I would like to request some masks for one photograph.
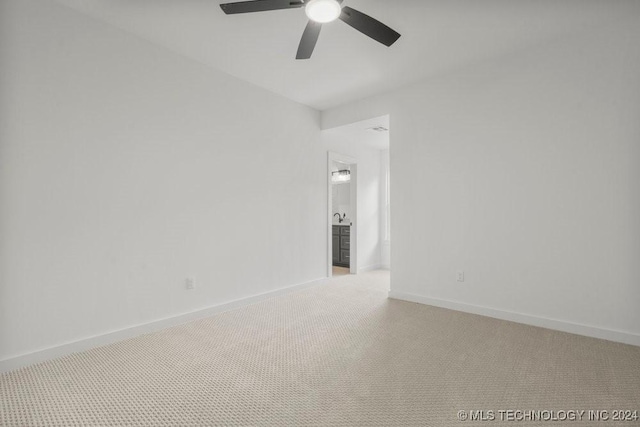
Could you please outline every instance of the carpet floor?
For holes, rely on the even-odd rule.
[[[615,410],[640,411],[640,348],[387,298],[389,274],[381,270],[356,276],[342,276],[310,288],[172,328],[0,375],[0,426],[367,426],[562,425],[563,411],[608,411],[609,422],[587,421],[600,413],[583,413],[582,418],[568,423],[575,426],[640,425],[640,421],[612,422]],[[481,412],[470,414],[488,421],[464,420],[471,410]],[[524,416],[540,416],[538,422]],[[554,415],[559,421],[545,420]]]

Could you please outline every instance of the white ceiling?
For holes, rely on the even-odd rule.
[[[618,19],[630,14],[640,14],[640,0],[344,0],[343,4],[355,8],[380,20],[403,35],[392,48],[386,48],[339,21],[324,26],[313,57],[305,62],[294,59],[300,38],[307,22],[304,8],[227,16],[219,9],[220,0],[56,0],[62,3],[188,57],[296,101],[321,110],[386,91],[487,58],[497,56],[553,39],[559,36]]]
[[[364,146],[378,150],[389,149],[390,138],[389,131],[383,132],[379,132],[372,129],[376,127],[383,127],[390,130],[390,117],[387,115],[379,117],[365,120],[334,128],[323,131],[323,136],[328,139],[341,142],[347,144],[360,144]]]

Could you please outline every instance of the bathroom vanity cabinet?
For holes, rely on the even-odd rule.
[[[350,225],[332,225],[332,264],[335,266],[346,267],[350,267],[350,233],[351,229]]]

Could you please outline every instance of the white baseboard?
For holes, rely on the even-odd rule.
[[[364,267],[359,268],[357,272],[362,273],[376,270],[383,269],[383,266],[380,264],[374,264],[376,265],[372,265]]]
[[[389,298],[423,304],[469,313],[515,322],[555,330],[637,346],[640,346],[640,335],[623,331],[613,330],[559,320],[518,313],[480,306],[472,305],[455,301],[431,298],[392,290],[389,293]]]
[[[126,328],[105,333],[33,352],[11,357],[0,361],[0,373],[7,372],[34,364],[117,342],[145,334],[158,331],[223,312],[262,301],[270,298],[311,287],[321,283],[327,279],[323,278],[309,282],[279,289],[265,293],[181,314]]]

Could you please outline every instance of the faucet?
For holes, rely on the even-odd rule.
[[[335,213],[333,216],[339,215],[338,216],[339,223],[342,223],[344,220],[346,216],[346,213],[341,217],[339,213]]]

